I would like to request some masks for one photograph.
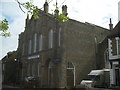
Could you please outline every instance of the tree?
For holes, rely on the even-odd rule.
[[[20,9],[25,13],[25,11],[21,8],[23,7],[27,9],[27,13],[33,15],[34,19],[38,19],[39,17],[39,13],[40,9],[38,9],[38,7],[34,5],[33,4],[33,0],[27,1],[29,2],[21,3],[17,0],[16,0],[19,5]],[[9,28],[8,23],[9,22],[5,19],[1,21],[0,22],[0,36],[5,36],[6,37],[10,36],[10,32],[7,32]],[[69,21],[68,20],[70,19],[66,16],[65,15],[63,11],[61,14],[54,18],[58,21],[61,22]],[[58,10],[57,3],[56,5],[56,10]],[[52,0],[49,2],[50,3]],[[65,2],[65,1],[64,0],[64,2]],[[62,4],[63,4],[63,3],[62,2]]]
[[[29,14],[33,15],[34,19],[38,19],[39,17],[39,13],[40,9],[38,9],[38,7],[34,5],[33,4],[33,0],[28,1],[30,2],[21,3],[17,0],[16,0],[18,3],[21,10],[25,13],[21,7],[22,6],[27,9],[28,14]],[[61,14],[60,12],[60,16],[59,14],[55,19],[59,21],[60,22],[64,22],[69,20],[70,19],[66,16],[65,15],[63,11]],[[56,5],[56,10],[60,9],[57,7],[57,2],[56,4],[55,7]],[[50,3],[52,0],[49,2]],[[62,3],[63,4],[65,1]]]
[[[5,19],[1,21],[0,22],[0,36],[5,36],[6,37],[10,36],[10,32],[7,32],[9,27],[8,25],[8,21]]]

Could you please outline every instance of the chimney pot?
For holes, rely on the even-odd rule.
[[[68,15],[67,10],[67,6],[65,5],[62,6],[62,11],[66,17]]]
[[[109,29],[112,30],[113,30],[113,26],[111,18],[110,19]]]

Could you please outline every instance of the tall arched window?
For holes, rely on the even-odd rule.
[[[22,47],[22,55],[24,55],[25,51],[25,44],[23,42]]]
[[[28,53],[31,54],[32,46],[32,42],[33,41],[29,40],[29,44]]]
[[[60,47],[61,43],[61,28],[59,28],[59,43],[58,41]]]
[[[43,46],[43,38],[42,33],[39,38],[39,51],[41,51]]]
[[[36,50],[36,47],[37,43],[36,45],[37,41],[37,34],[35,32],[34,37],[34,50],[33,50],[35,54]]]
[[[27,75],[30,76],[30,63],[28,63],[28,65],[27,69],[28,67],[27,71]]]
[[[70,62],[68,62],[67,65],[67,86],[75,86],[75,69],[74,65]]]
[[[105,66],[105,68],[110,68],[109,57],[108,53],[109,55],[108,50],[108,48],[107,48],[104,53]]]
[[[40,67],[40,63],[38,63],[38,77],[40,77],[40,72],[41,74],[40,70],[41,72]]]
[[[49,48],[52,48],[53,46],[53,30],[50,30],[49,35]]]
[[[118,44],[118,53],[120,56],[120,39],[119,37]]]
[[[33,63],[32,66],[32,76],[35,76],[35,63]]]

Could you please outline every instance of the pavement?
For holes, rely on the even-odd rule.
[[[19,88],[21,87],[17,87],[6,85],[2,85],[2,88]]]

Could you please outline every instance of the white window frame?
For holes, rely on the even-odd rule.
[[[52,28],[49,32],[49,48],[53,48],[53,31]]]

